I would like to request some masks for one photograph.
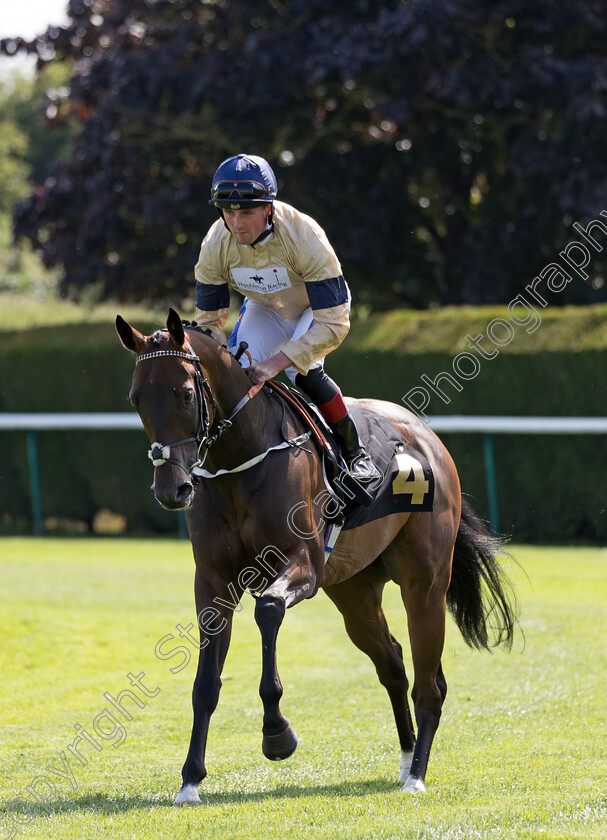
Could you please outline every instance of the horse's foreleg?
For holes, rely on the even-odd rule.
[[[213,602],[213,607],[209,607],[211,600],[197,592],[196,600],[200,630],[200,646],[198,666],[192,692],[193,722],[189,750],[182,771],[182,786],[174,802],[175,805],[192,804],[199,804],[198,785],[206,775],[205,754],[210,719],[217,705],[221,686],[221,674],[230,643],[233,611],[228,608],[219,609],[217,600]]]
[[[282,598],[264,595],[258,598],[255,610],[255,618],[261,634],[262,646],[262,673],[259,690],[264,709],[262,750],[267,759],[278,760],[288,758],[297,747],[297,738],[288,721],[281,713],[279,705],[283,692],[283,688],[277,671],[276,652],[277,635],[285,613],[285,603]]]
[[[297,737],[289,722],[282,714],[279,706],[283,691],[277,668],[276,647],[278,632],[283,620],[286,609],[314,592],[315,576],[308,568],[297,565],[288,567],[257,600],[255,610],[255,619],[260,630],[262,645],[262,673],[259,690],[264,709],[262,751],[269,760],[280,760],[288,758],[297,748]]]

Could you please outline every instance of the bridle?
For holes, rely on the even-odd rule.
[[[163,350],[153,351],[139,355],[136,359],[136,365],[143,361],[167,357],[176,357],[184,359],[193,364],[196,371],[194,379],[199,413],[197,428],[195,436],[167,444],[156,442],[152,443],[148,456],[155,467],[170,463],[181,468],[190,476],[190,471],[184,467],[181,463],[171,456],[171,450],[189,443],[194,443],[198,444],[197,460],[200,459],[201,451],[209,439],[209,434],[211,426],[211,409],[215,417],[217,406],[207,380],[203,373],[200,363],[200,359],[189,346],[189,352],[175,350]]]
[[[148,455],[154,466],[158,467],[168,463],[175,465],[184,471],[193,482],[197,483],[205,472],[202,468],[210,448],[232,424],[233,419],[246,404],[261,388],[262,384],[252,386],[244,396],[236,405],[227,419],[220,420],[213,434],[211,434],[217,415],[217,404],[202,369],[199,356],[195,354],[191,346],[186,345],[189,352],[174,350],[163,350],[153,351],[139,355],[136,359],[136,365],[143,361],[166,357],[176,357],[184,359],[193,364],[195,368],[194,380],[199,411],[199,417],[195,436],[169,444],[157,442],[152,443]],[[187,468],[177,460],[171,456],[171,450],[189,443],[194,443],[198,445],[196,460]],[[199,475],[194,474],[197,468]]]

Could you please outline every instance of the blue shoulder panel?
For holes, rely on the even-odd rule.
[[[331,308],[347,303],[349,299],[349,293],[348,286],[342,274],[341,276],[320,281],[314,281],[305,283],[308,296],[312,310],[317,310]]]
[[[229,308],[230,304],[230,299],[229,290],[227,284],[214,284],[204,283],[196,280],[195,287],[195,304],[198,309],[205,311],[215,311],[221,309]]]

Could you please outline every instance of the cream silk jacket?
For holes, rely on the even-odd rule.
[[[195,268],[196,292],[196,320],[199,325],[214,332],[222,329],[227,320],[230,302],[229,287],[234,288],[246,297],[274,311],[287,321],[297,318],[310,306],[314,319],[309,330],[297,340],[289,341],[279,349],[286,354],[298,371],[305,374],[313,363],[338,347],[349,331],[350,294],[338,259],[323,230],[313,219],[282,202],[274,201],[273,230],[256,245],[241,245],[232,236],[221,219],[214,223],[202,243],[199,258]]]

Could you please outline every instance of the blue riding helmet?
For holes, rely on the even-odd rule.
[[[210,203],[219,209],[231,209],[235,210],[250,206],[272,203],[277,194],[277,182],[273,170],[265,159],[256,155],[239,154],[228,158],[221,163],[213,177]]]

